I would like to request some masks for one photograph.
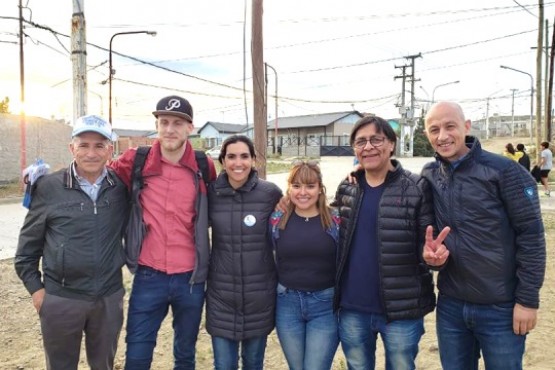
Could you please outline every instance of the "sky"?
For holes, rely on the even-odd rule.
[[[416,115],[434,99],[459,101],[469,119],[476,120],[492,114],[510,115],[514,96],[514,114],[528,115],[530,111],[530,74],[535,78],[538,19],[538,2],[529,0],[475,0],[455,1],[433,0],[422,1],[400,0],[379,1],[359,0],[265,0],[264,4],[263,25],[264,61],[277,71],[278,117],[357,110],[389,118],[398,118],[402,92],[402,70],[412,73],[410,56],[414,56]],[[86,21],[88,113],[108,116],[108,79],[109,40],[115,33],[133,31],[156,31],[157,35],[136,34],[115,36],[112,45],[114,74],[112,84],[113,127],[147,129],[154,128],[153,111],[157,101],[164,96],[178,94],[188,99],[194,107],[194,125],[200,127],[208,121],[252,124],[251,32],[252,0],[159,0],[155,1],[107,0],[83,0]],[[25,24],[24,63],[26,114],[70,121],[72,117],[71,19],[75,0],[23,0]],[[9,97],[12,113],[19,113],[20,79],[18,0],[1,0],[0,8],[0,98]],[[275,115],[276,76],[268,70],[268,114],[270,121]],[[551,41],[555,12],[555,2],[545,0],[544,5]],[[407,105],[412,84],[406,83],[405,90]],[[502,64],[523,72],[501,69]]]

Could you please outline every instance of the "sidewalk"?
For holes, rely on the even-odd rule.
[[[549,196],[544,195],[543,188],[539,187],[538,188],[538,192],[539,194],[541,207],[542,211],[555,211],[555,192],[553,196]]]

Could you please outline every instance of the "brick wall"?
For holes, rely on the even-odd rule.
[[[114,143],[114,155],[117,157],[128,149],[140,146],[152,145],[155,139],[151,139],[146,137],[120,137],[116,143]]]
[[[26,117],[26,166],[32,164],[36,158],[41,158],[51,166],[51,170],[56,170],[66,166],[71,162],[72,156],[69,150],[69,144],[71,140],[71,127],[64,122],[56,120],[52,120],[36,117]],[[20,167],[20,115],[0,114],[0,182],[16,180],[20,177],[21,170]]]

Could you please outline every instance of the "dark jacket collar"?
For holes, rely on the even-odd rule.
[[[402,166],[400,162],[396,159],[391,159],[390,161],[394,168],[393,170],[387,172],[386,177],[383,183],[387,183],[395,179],[402,174]],[[365,181],[365,173],[364,169],[361,169],[356,172],[356,175],[358,183],[361,183],[361,181]]]
[[[77,177],[74,168],[73,161],[68,167],[64,173],[63,179],[63,183],[65,188],[79,188],[79,184],[76,177]],[[115,177],[115,173],[109,167],[107,173],[105,180],[108,182],[109,186],[113,186],[116,182]],[[103,183],[104,185],[104,180]]]
[[[465,136],[465,145],[470,149],[468,153],[460,160],[459,166],[468,163],[472,162],[481,155],[482,151],[481,145],[478,138],[471,136]],[[442,157],[436,152],[434,156],[437,161],[443,165],[450,167],[451,163]]]

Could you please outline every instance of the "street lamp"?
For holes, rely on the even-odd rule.
[[[457,84],[461,82],[458,79],[457,81],[453,81],[445,83],[435,86],[432,92],[432,100],[431,98],[432,105],[435,101],[435,92],[437,88],[453,84]]]
[[[271,68],[274,73],[275,77],[275,110],[274,141],[274,153],[278,152],[277,151],[278,135],[278,77],[277,72],[274,67],[273,67],[267,63],[265,63],[266,69],[266,86],[267,84],[267,68]]]
[[[533,136],[532,132],[533,124],[533,105],[534,85],[534,81],[533,76],[529,73],[510,67],[502,65],[500,65],[500,68],[505,69],[513,70],[513,71],[528,75],[529,76],[531,80],[530,99],[530,142],[532,145]]]
[[[119,35],[140,34],[146,34],[156,36],[156,31],[128,31],[126,32],[119,32],[112,35],[110,39],[109,46],[109,75],[108,79],[109,87],[109,121],[112,125],[112,77],[114,73],[112,66],[112,43],[114,38]]]

